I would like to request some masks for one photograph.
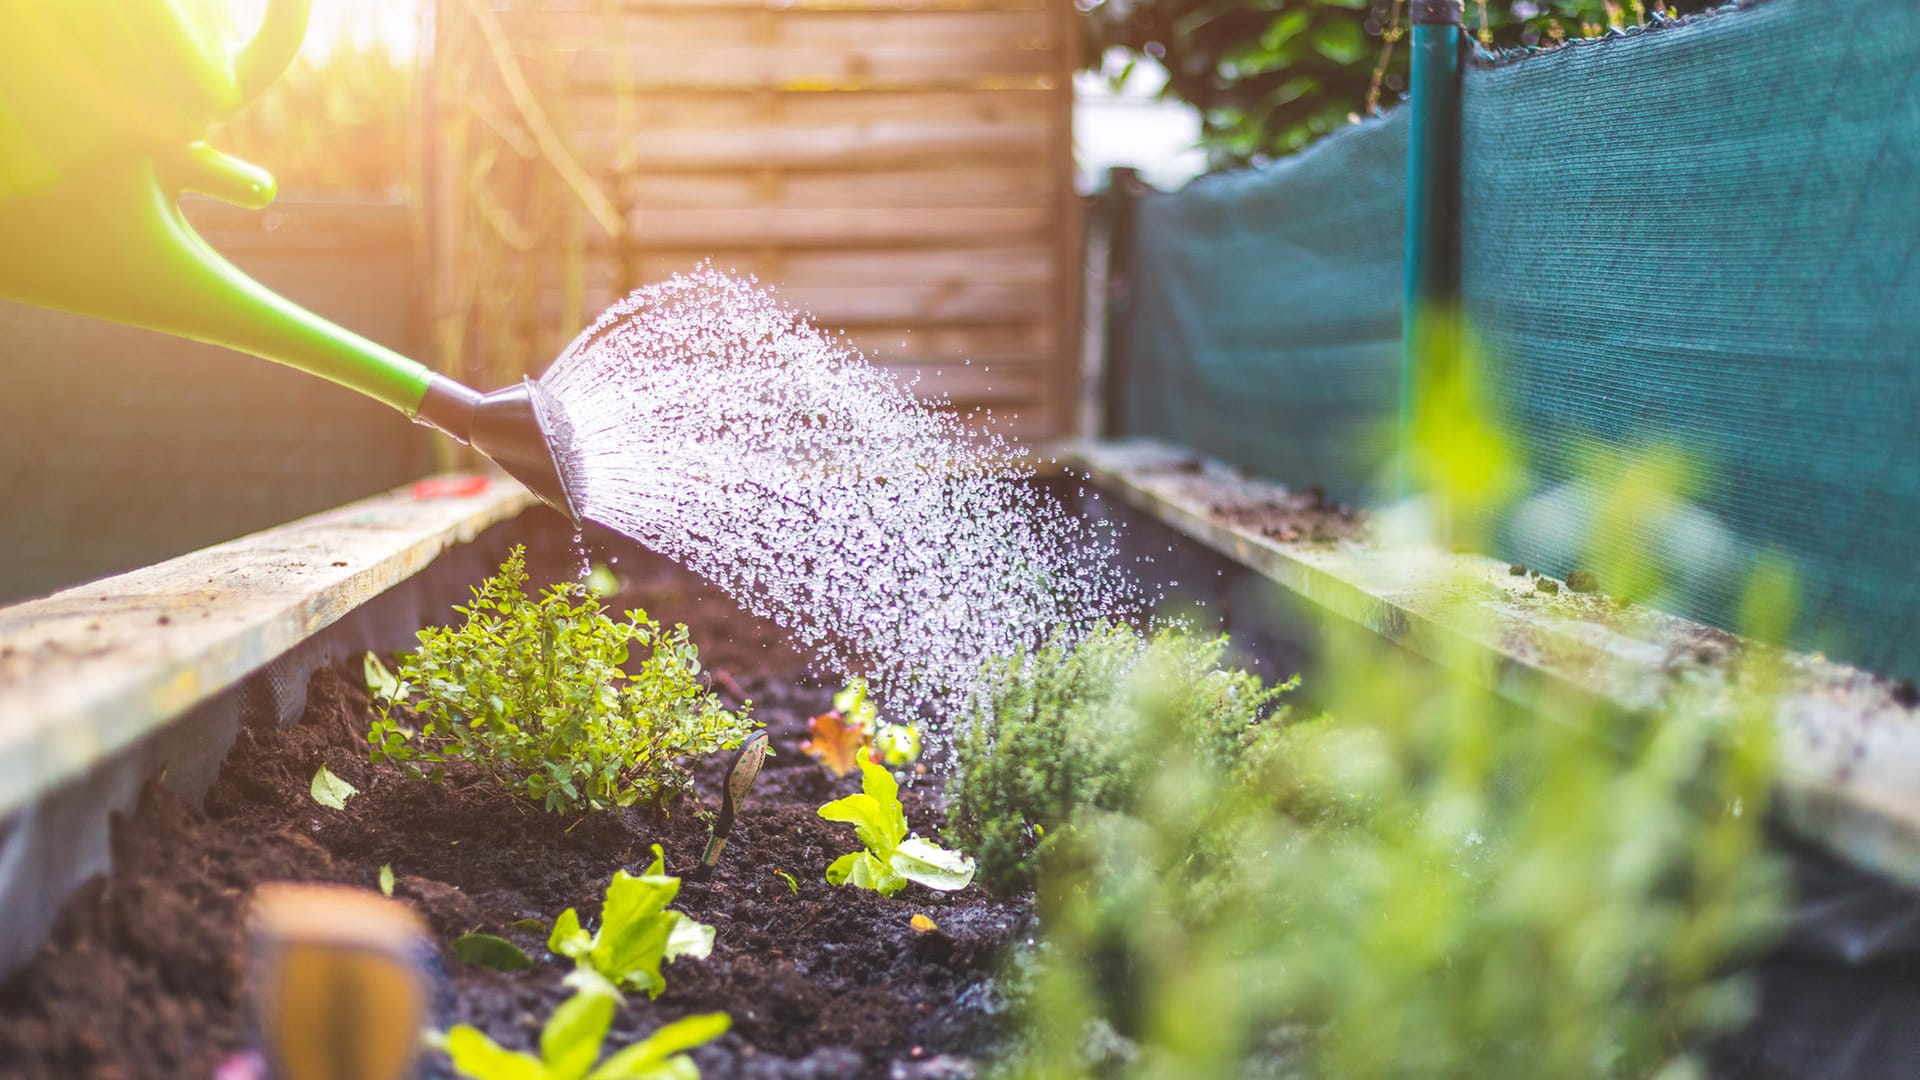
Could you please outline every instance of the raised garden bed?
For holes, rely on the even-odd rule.
[[[391,865],[395,896],[421,913],[434,937],[441,994],[433,1026],[470,1023],[508,1047],[531,1048],[547,1015],[572,992],[562,981],[572,964],[546,954],[546,926],[566,907],[592,917],[614,869],[641,871],[661,843],[673,873],[691,868],[707,830],[684,802],[667,813],[547,814],[455,765],[440,787],[366,761],[370,708],[359,658],[368,644],[389,653],[496,565],[510,543],[530,542],[544,577],[576,574],[582,557],[557,521],[508,491],[460,506],[396,494],[0,615],[0,677],[32,658],[43,678],[0,682],[0,703],[39,702],[0,741],[42,755],[0,762],[0,853],[84,846],[89,812],[120,806],[110,832],[114,868],[66,901],[48,939],[0,988],[0,1074],[32,1076],[202,1077],[255,1039],[245,995],[245,904],[252,886],[271,879],[337,882],[372,889]],[[614,601],[690,627],[711,681],[729,706],[751,697],[776,746],[713,882],[683,884],[677,908],[718,931],[712,956],[676,960],[657,1002],[636,994],[616,1015],[616,1046],[689,1014],[728,1011],[734,1030],[693,1055],[707,1077],[966,1077],[1016,1043],[1021,1004],[1002,960],[1051,935],[1025,896],[996,901],[980,886],[945,894],[913,886],[895,898],[826,885],[821,872],[851,847],[846,826],[821,821],[816,808],[855,789],[799,752],[807,718],[828,708],[837,687],[813,680],[782,634],[671,565],[625,546],[604,548],[627,582]],[[1630,635],[1648,629],[1684,644],[1697,629],[1663,617],[1598,619],[1576,605],[1510,598],[1504,565],[1439,552],[1424,562],[1386,559],[1359,516],[1166,450],[1090,447],[1082,456],[1126,509],[1128,544],[1237,641],[1233,661],[1273,675],[1307,669],[1299,716],[1328,688],[1309,649],[1315,607],[1401,644],[1393,663],[1437,669],[1460,661],[1495,694],[1521,701],[1559,682],[1630,713],[1643,686]],[[1774,833],[1800,888],[1791,924],[1753,967],[1760,1014],[1707,1053],[1722,1076],[1839,1074],[1909,1058],[1905,1027],[1887,1018],[1913,1001],[1910,892]],[[1904,756],[1858,771],[1823,772],[1824,757],[1786,761],[1785,820],[1810,833],[1807,805],[1839,807],[1823,840],[1846,855],[1900,876],[1913,832],[1902,803],[1874,800]],[[1787,742],[1834,730],[1899,749],[1912,743],[1882,683],[1808,659],[1780,703]],[[1468,597],[1535,635],[1477,638],[1489,664],[1448,645],[1489,629],[1418,586],[1440,560],[1458,581],[1491,583]],[[471,930],[503,935],[535,958],[531,972],[503,973],[461,962],[448,943]],[[922,781],[904,793],[911,824],[938,833],[941,785]],[[360,790],[341,810],[318,806],[309,788],[320,765]],[[1567,652],[1510,646],[1573,634],[1612,664],[1567,665]],[[237,564],[229,604],[208,602],[207,575]],[[699,768],[700,801],[717,806],[719,759]],[[1251,1052],[1278,1068],[1297,1050],[1284,1039]],[[53,858],[54,875],[39,899],[85,876]],[[1697,649],[1682,681],[1697,686],[1714,668]],[[111,649],[78,649],[97,622]],[[429,1056],[428,1075],[448,1076],[445,1057]],[[1121,987],[1140,972],[1101,969]]]
[[[137,811],[113,821],[114,870],[72,898],[38,957],[0,989],[0,1055],[10,1077],[202,1077],[253,1040],[244,997],[245,903],[252,886],[267,880],[328,881],[375,888],[382,865],[394,868],[394,895],[421,912],[439,943],[443,994],[437,1024],[472,1023],[508,1046],[531,1047],[547,1014],[571,993],[560,982],[572,964],[547,955],[545,926],[567,906],[595,913],[614,869],[640,873],[660,843],[673,873],[688,870],[706,841],[707,826],[684,804],[669,813],[548,815],[486,782],[473,766],[454,766],[439,786],[367,762],[366,732],[372,713],[357,660],[315,670],[299,720],[286,728],[258,719],[243,728],[200,809],[156,781],[142,790]],[[848,829],[819,819],[818,805],[851,790],[799,750],[808,717],[828,709],[835,688],[811,680],[781,634],[669,564],[629,550],[618,561],[628,584],[612,606],[643,606],[659,620],[687,622],[713,682],[730,706],[750,697],[775,746],[712,882],[684,882],[677,907],[718,930],[712,956],[673,962],[668,992],[649,1006],[643,996],[617,1015],[614,1042],[625,1042],[686,1014],[722,1010],[733,1015],[733,1032],[693,1054],[706,1077],[957,1076],[994,1039],[998,1004],[989,963],[1000,945],[1028,925],[1026,902],[994,902],[978,889],[952,894],[916,888],[893,898],[826,885],[822,870],[849,846]],[[460,962],[445,944],[471,930],[503,935],[537,959],[534,971],[508,974]],[[322,764],[361,791],[338,811],[314,803],[309,782]],[[923,782],[902,792],[913,825],[928,831],[937,820],[937,785]],[[702,801],[717,807],[718,761],[699,770]],[[548,574],[578,566],[563,544],[551,546]],[[929,915],[937,930],[915,930],[913,915]],[[434,1058],[427,1075],[446,1075],[444,1058]]]

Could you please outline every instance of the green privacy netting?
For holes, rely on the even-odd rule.
[[[1653,515],[1639,524],[1673,587],[1660,606],[1728,626],[1748,559],[1765,548],[1788,555],[1800,576],[1801,641],[1890,674],[1920,675],[1920,587],[1914,538],[1920,490],[1920,64],[1920,4],[1853,0],[1773,0],[1672,26],[1467,71],[1464,88],[1463,287],[1467,320],[1486,344],[1495,384],[1526,447],[1539,494],[1509,521],[1502,553],[1562,572],[1572,567],[1571,539],[1587,529],[1589,499],[1568,483],[1591,442],[1613,458],[1663,440],[1691,456],[1704,478],[1685,512]]]
[[[1920,4],[1849,0],[1767,0],[1702,18],[1468,68],[1463,91],[1462,282],[1466,321],[1484,347],[1490,385],[1528,458],[1534,487],[1499,529],[1499,554],[1561,574],[1582,565],[1581,547],[1595,535],[1594,498],[1574,480],[1662,443],[1679,449],[1700,468],[1692,500],[1635,526],[1668,585],[1659,606],[1727,626],[1755,553],[1776,550],[1793,561],[1801,590],[1800,643],[1893,675],[1920,675],[1920,586],[1911,534],[1920,496],[1920,62]],[[1178,193],[1145,196],[1138,208],[1124,332],[1114,344],[1122,391],[1121,432],[1167,437],[1294,484],[1319,483],[1347,497],[1375,494],[1397,399],[1406,126],[1403,109],[1272,168],[1201,179]]]
[[[1115,337],[1114,386],[1124,431],[1157,434],[1241,465],[1353,499],[1370,489],[1392,451],[1398,399],[1407,126],[1404,110],[1331,137],[1309,151],[1266,168],[1200,178],[1176,194],[1147,193],[1137,207],[1125,326]]]

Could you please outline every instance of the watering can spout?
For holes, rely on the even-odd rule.
[[[443,375],[434,374],[430,380],[414,418],[473,446],[520,482],[541,499],[577,523],[582,520],[576,495],[580,485],[572,466],[573,431],[562,406],[534,380],[525,377],[520,384],[481,394]]]
[[[113,7],[114,17],[99,16],[92,5],[0,0],[0,195],[0,297],[131,325],[237,350],[305,370],[374,398],[474,446],[575,521],[579,513],[563,468],[572,441],[563,410],[531,381],[486,396],[315,315],[256,282],[223,258],[195,232],[178,207],[178,195],[190,190],[255,210],[271,203],[276,189],[270,174],[199,141],[209,123],[235,111],[280,73],[298,49],[306,28],[309,0],[270,0],[259,33],[235,55],[224,51],[198,0],[137,0]]]

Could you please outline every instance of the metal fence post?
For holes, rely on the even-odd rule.
[[[1398,477],[1401,495],[1411,494],[1412,478],[1409,461],[1416,410],[1422,386],[1429,383],[1437,365],[1451,363],[1458,351],[1448,344],[1456,331],[1460,280],[1460,205],[1462,30],[1463,0],[1410,0],[1411,42],[1410,65],[1410,123],[1405,248],[1405,293]]]
[[[1134,291],[1134,228],[1140,197],[1148,189],[1134,168],[1116,167],[1109,170],[1106,190],[1103,194],[1106,240],[1104,287],[1103,335],[1099,435],[1110,438],[1126,433],[1127,426],[1129,365],[1131,314]]]

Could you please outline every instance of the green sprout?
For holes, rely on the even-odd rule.
[[[547,944],[554,953],[574,958],[578,969],[592,970],[618,987],[642,991],[655,998],[667,987],[661,965],[684,955],[702,959],[710,955],[716,930],[668,907],[677,896],[681,879],[665,874],[663,849],[653,844],[654,861],[639,877],[616,870],[604,898],[599,929],[590,935],[582,927],[576,909],[568,908],[556,919]]]
[[[731,1018],[725,1013],[699,1014],[665,1025],[641,1041],[622,1048],[596,1066],[619,1001],[618,993],[604,985],[585,988],[558,1006],[542,1029],[539,1056],[503,1048],[478,1029],[462,1023],[447,1033],[442,1043],[456,1073],[474,1080],[698,1080],[700,1071],[685,1051],[715,1039],[731,1027]]]

